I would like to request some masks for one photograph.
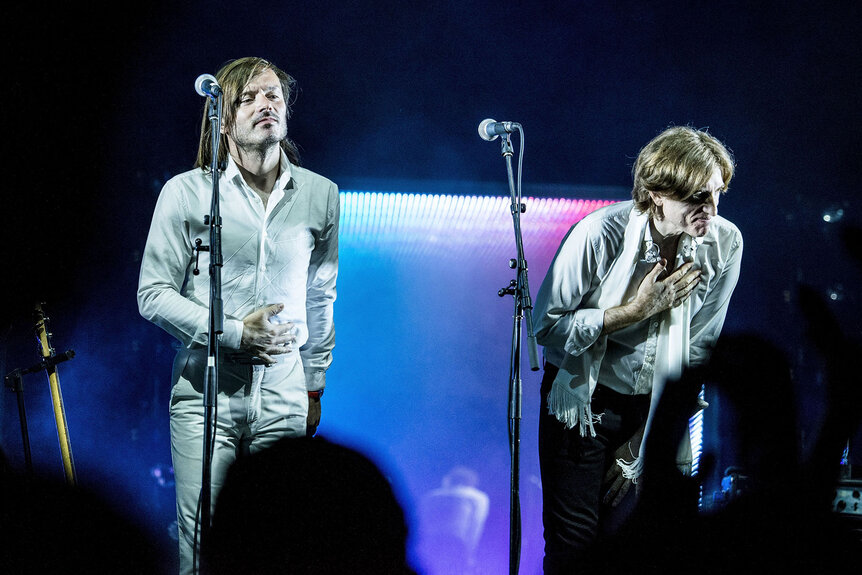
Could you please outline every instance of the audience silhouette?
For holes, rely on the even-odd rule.
[[[167,574],[165,552],[145,530],[92,491],[78,486],[71,486],[38,474],[17,474],[0,451],[0,568],[0,572],[18,575],[68,573],[151,575]]]
[[[370,459],[354,450],[319,437],[311,438],[285,438],[266,449],[239,459],[230,468],[217,499],[210,532],[203,542],[202,556],[205,573],[213,575],[289,573],[293,575],[326,575],[345,574],[412,575],[406,556],[408,531],[403,511],[387,479]]]

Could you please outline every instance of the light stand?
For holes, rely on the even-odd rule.
[[[519,215],[527,208],[521,201],[521,172],[524,144],[523,131],[520,124],[511,123],[512,127],[517,129],[521,137],[521,151],[519,158],[517,187],[513,176],[512,161],[513,152],[509,132],[501,137],[502,155],[506,161],[511,201],[510,211],[512,215],[517,252],[517,258],[509,261],[509,267],[516,270],[516,279],[512,280],[508,287],[502,289],[497,293],[501,297],[509,293],[514,296],[515,307],[513,317],[513,330],[510,361],[509,402],[509,432],[511,465],[510,486],[510,546],[509,555],[510,575],[517,575],[519,568],[521,544],[521,525],[519,485],[521,399],[522,394],[521,361],[522,320],[527,319],[528,349],[532,371],[537,371],[539,367],[537,345],[532,323],[532,304],[528,280],[528,269],[524,252]]]

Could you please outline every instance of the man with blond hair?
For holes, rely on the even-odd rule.
[[[651,415],[665,382],[678,377],[686,366],[705,362],[721,331],[740,269],[743,240],[736,226],[718,215],[719,198],[726,192],[734,172],[734,161],[728,149],[707,132],[686,127],[672,127],[659,134],[641,150],[633,168],[633,200],[612,204],[587,215],[571,229],[563,241],[540,288],[536,301],[537,341],[545,348],[539,431],[540,464],[543,486],[543,514],[545,545],[545,574],[572,573],[583,561],[585,553],[607,529],[611,509],[622,502],[642,471],[641,443],[649,428]],[[691,463],[691,448],[685,440],[678,463],[685,472]]]
[[[213,177],[218,177],[221,220],[224,329],[218,345],[225,351],[220,354],[212,470],[212,503],[229,465],[241,454],[260,451],[283,437],[313,435],[321,417],[321,398],[334,344],[333,312],[338,264],[339,195],[336,184],[300,166],[296,147],[286,135],[294,80],[272,63],[259,58],[244,58],[228,62],[215,76],[223,92],[223,115],[217,174],[210,173],[212,125],[205,106],[196,168],[169,179],[159,195],[141,264],[138,297],[140,314],[176,337],[183,344],[174,361],[170,405],[171,446],[176,482],[181,574],[194,572],[197,534],[201,533],[199,499],[201,491],[204,425],[203,387],[208,358],[210,277],[206,274],[195,274],[195,239],[209,239],[209,227],[203,220],[210,210]],[[200,269],[209,268],[208,252],[201,252],[198,263]]]

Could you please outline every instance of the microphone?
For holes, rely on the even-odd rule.
[[[194,84],[197,93],[202,96],[208,96],[214,98],[216,98],[222,94],[222,90],[215,77],[209,74],[201,74],[196,80]]]
[[[479,124],[478,131],[481,138],[487,141],[493,141],[500,135],[510,133],[520,127],[520,124],[512,122],[497,122],[492,119],[485,119]]]

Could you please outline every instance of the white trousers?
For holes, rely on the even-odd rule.
[[[279,357],[280,362],[272,367],[225,362],[219,371],[215,421],[216,426],[211,477],[211,513],[215,512],[217,496],[229,467],[239,456],[261,450],[284,436],[305,436],[308,402],[304,373],[298,352]],[[202,479],[204,417],[203,390],[207,359],[207,349],[180,350],[175,359],[170,404],[170,425],[172,456],[176,485],[180,570],[181,575],[190,575],[194,571],[195,533]],[[199,544],[200,528],[198,524],[197,532]]]

